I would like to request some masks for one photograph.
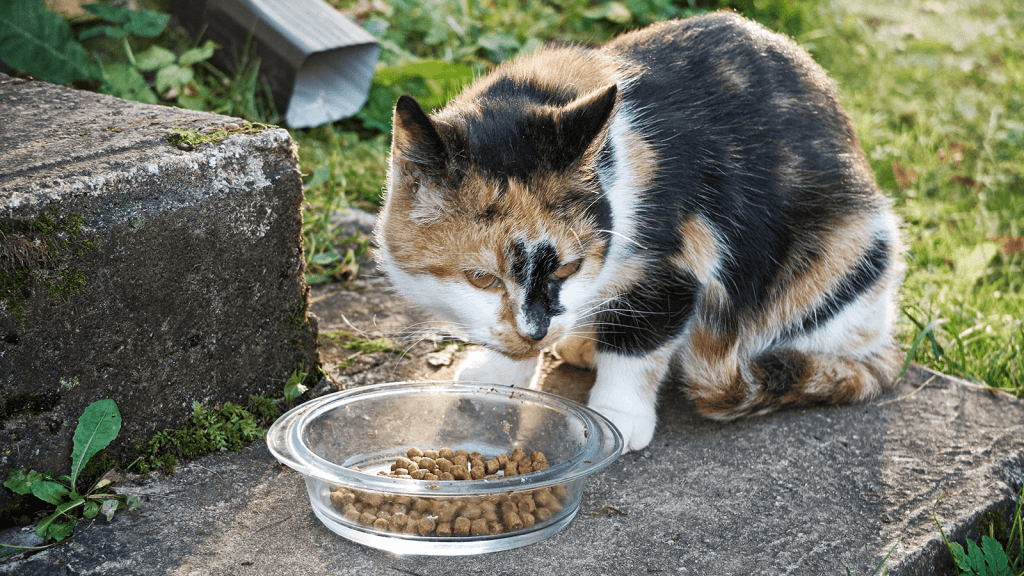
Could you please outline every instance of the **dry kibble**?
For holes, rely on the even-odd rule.
[[[520,518],[524,528],[529,528],[533,527],[536,521],[535,517],[532,513],[526,512],[520,512]]]
[[[544,507],[548,506],[550,502],[556,500],[549,489],[542,489],[535,492],[534,491],[533,498],[535,502],[538,507]]]
[[[512,494],[489,494],[485,496],[448,499],[433,497],[421,498],[387,495],[381,492],[332,487],[329,495],[333,506],[342,512],[346,521],[372,527],[377,530],[424,536],[461,537],[472,535],[494,535],[530,528],[541,522],[548,521],[561,511],[568,494],[564,484],[555,487]],[[437,450],[412,447],[404,455],[396,458],[389,470],[378,473],[388,477],[438,481],[493,479],[502,476],[513,476],[546,469],[548,465],[545,454],[536,450],[528,454],[518,447],[509,454],[500,454],[486,461],[481,453],[443,448]]]
[[[473,535],[486,535],[489,533],[487,519],[479,518],[471,521],[470,532]]]
[[[390,529],[394,531],[398,531],[402,528],[409,522],[409,518],[406,514],[402,513],[397,513],[392,516],[389,520],[389,525]]]
[[[514,476],[519,474],[517,461],[510,460],[504,468],[504,472],[505,476]]]
[[[502,522],[506,531],[513,531],[518,530],[524,527],[524,523],[518,513],[513,513],[508,513],[502,515]]]
[[[352,504],[355,499],[355,495],[351,492],[347,490],[341,490],[337,491],[331,492],[330,497],[333,506],[338,509],[343,510],[347,504]]]
[[[353,507],[346,509],[344,514],[344,518],[350,522],[355,523],[359,521],[360,517],[360,512]]]
[[[452,536],[453,532],[452,524],[448,522],[443,522],[438,524],[436,530],[436,535],[440,537],[448,537]]]
[[[458,517],[455,521],[453,527],[453,534],[457,536],[468,536],[470,533],[471,520],[465,517]]]
[[[425,517],[418,520],[416,527],[419,534],[425,536],[429,534],[434,531],[436,525],[434,520],[428,517]]]
[[[483,511],[480,505],[476,504],[468,504],[463,510],[461,515],[466,518],[470,520],[476,520],[482,517]]]
[[[496,474],[499,469],[499,463],[497,459],[492,459],[485,462],[485,474],[490,475]]]

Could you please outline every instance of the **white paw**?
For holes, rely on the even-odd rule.
[[[537,357],[525,360],[513,360],[501,354],[482,348],[471,350],[460,363],[455,373],[455,380],[495,384],[520,387],[528,387],[532,378],[537,362]]]
[[[633,411],[623,410],[621,406],[614,406],[603,403],[591,403],[589,407],[604,416],[613,423],[622,435],[624,443],[624,452],[637,451],[647,447],[653,438],[656,424],[656,412],[653,406],[648,410],[641,408]]]

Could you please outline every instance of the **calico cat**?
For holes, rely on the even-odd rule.
[[[597,369],[588,404],[608,417],[622,433],[629,451],[647,447],[655,430],[657,393],[663,381],[679,382],[703,415],[722,420],[805,402],[842,403],[870,398],[891,386],[902,360],[893,334],[902,263],[899,223],[877,186],[831,80],[793,41],[733,14],[720,12],[656,25],[623,35],[601,48],[557,47],[502,64],[431,116],[408,94],[397,101],[385,203],[375,231],[380,265],[400,294],[456,327],[464,338],[486,346],[463,364],[458,379],[528,385],[542,348],[552,347],[570,363]]]

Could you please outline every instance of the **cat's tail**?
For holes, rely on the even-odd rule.
[[[697,409],[707,417],[720,420],[729,420],[747,414],[765,412],[784,406],[815,403],[846,403],[862,401],[872,398],[891,388],[897,377],[903,358],[898,346],[892,344],[862,357],[849,357],[787,349],[764,352],[744,365],[737,363],[727,378],[727,367],[719,365],[719,378],[712,382],[692,373],[686,374],[687,391],[695,401]]]

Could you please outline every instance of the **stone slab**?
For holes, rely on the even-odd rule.
[[[446,558],[389,555],[347,541],[324,528],[311,511],[302,477],[277,463],[263,444],[253,444],[240,453],[215,455],[182,466],[172,479],[156,475],[140,485],[122,484],[119,489],[144,499],[141,509],[95,523],[74,540],[59,547],[0,566],[0,574],[134,574],[319,575],[574,574],[805,575],[872,574],[889,551],[888,575],[954,574],[932,513],[954,540],[976,533],[978,519],[990,511],[1007,512],[1024,480],[1024,400],[991,393],[972,384],[913,366],[894,393],[866,404],[844,407],[809,407],[723,424],[703,419],[678,391],[667,390],[659,407],[660,424],[649,449],[625,455],[585,485],[580,512],[566,529],[545,541],[519,549],[474,557]],[[324,331],[343,330],[407,339],[408,355],[367,354],[364,363],[332,372],[337,388],[404,378],[444,378],[458,362],[457,352],[448,366],[428,361],[447,346],[428,326],[410,331],[423,318],[394,301],[377,278],[367,276],[350,291],[335,285],[314,289],[311,307]],[[546,358],[537,385],[579,399],[584,398],[594,376]],[[0,532],[0,542],[32,542],[31,529]],[[342,358],[345,352],[324,347],[324,357]]]
[[[308,289],[305,285],[301,235],[303,193],[294,146],[286,130],[268,129],[185,150],[170,145],[166,139],[174,127],[203,130],[242,122],[225,116],[129,102],[98,94],[0,76],[0,275],[0,393],[0,479],[14,466],[65,473],[69,468],[73,426],[87,404],[106,397],[116,400],[123,418],[122,432],[111,450],[121,455],[159,429],[178,425],[191,414],[192,403],[246,402],[250,394],[279,392],[293,370],[316,362],[316,326],[307,317]],[[10,492],[0,490],[0,509],[9,502]]]

